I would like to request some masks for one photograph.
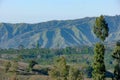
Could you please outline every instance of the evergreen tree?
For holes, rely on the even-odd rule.
[[[58,59],[54,67],[49,73],[50,75],[53,79],[54,80],[67,80],[68,71],[68,67],[66,63],[66,61],[64,57],[60,57],[62,58]]]
[[[70,67],[69,71],[68,80],[84,80],[83,75],[77,68],[71,67]]]
[[[77,68],[75,68],[71,67],[66,64],[66,61],[64,57],[61,57],[61,58],[57,60],[57,62],[53,68],[49,73],[50,77],[51,75],[52,80],[83,80],[83,76]]]
[[[77,77],[76,77],[79,72],[77,72],[79,71],[71,67],[69,71],[69,74],[68,79],[71,80],[77,80]]]
[[[116,60],[116,64],[114,70],[114,72],[115,80],[120,80],[120,42],[117,42],[116,47],[114,50],[113,55],[112,53],[112,57]]]
[[[109,32],[108,24],[107,24],[103,15],[99,16],[101,17],[96,18],[95,23],[93,30],[93,31],[97,37],[98,38],[102,41],[103,41],[107,38],[105,37],[108,37],[108,30]]]
[[[93,70],[92,77],[93,75],[93,80],[104,80],[105,76],[105,68],[104,59],[104,55],[105,49],[103,44],[99,43],[98,42],[95,46],[94,51],[94,57],[93,66]]]
[[[97,37],[98,38],[102,41],[98,43],[96,43],[94,50],[94,57],[93,66],[93,70],[92,74],[93,80],[105,80],[105,69],[104,58],[105,48],[102,42],[105,42],[103,41],[107,38],[105,37],[108,37],[108,32],[109,30],[108,25],[105,20],[103,15],[99,16],[101,17],[96,18],[94,27],[93,31]]]

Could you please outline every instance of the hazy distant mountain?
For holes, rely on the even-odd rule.
[[[26,47],[30,48],[34,47],[37,43],[38,41],[41,47],[53,48],[60,47],[73,46],[77,46],[88,45],[90,46],[97,41],[97,39],[93,33],[92,31],[95,18],[93,17],[87,17],[85,18],[73,20],[65,20],[57,21],[57,20],[45,22],[34,24],[19,23],[19,24],[1,23],[0,24],[0,47],[3,48],[15,48],[19,46],[19,45],[23,45]],[[105,18],[109,25],[110,32],[109,37],[105,41],[110,43],[114,41],[120,40],[120,16],[106,16]]]

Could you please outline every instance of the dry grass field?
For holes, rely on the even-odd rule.
[[[8,72],[10,73],[5,73],[4,68],[4,63],[8,61],[9,60],[0,59],[0,80],[52,80],[48,75],[38,74],[35,73],[31,74],[19,74],[15,75],[14,73]],[[25,70],[28,65],[27,63],[19,62],[18,61],[19,65],[19,69],[21,69]],[[33,68],[37,69],[41,68],[41,65],[37,65]],[[89,78],[88,78],[84,78],[84,80],[93,80]],[[113,80],[111,78],[107,78],[106,80]]]

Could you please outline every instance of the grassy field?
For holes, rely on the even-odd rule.
[[[50,65],[48,66],[40,65],[36,65],[34,68],[35,71],[31,72],[26,72],[26,68],[28,65],[28,63],[20,62],[18,62],[19,66],[18,67],[18,71],[17,75],[13,73],[10,71],[7,73],[5,73],[4,68],[4,63],[5,63],[9,60],[1,59],[0,60],[0,80],[52,80],[48,74],[45,73],[47,73],[46,70],[47,69],[51,67]],[[93,80],[90,78],[86,78],[85,76],[84,80]],[[110,78],[106,78],[106,80],[113,80]]]

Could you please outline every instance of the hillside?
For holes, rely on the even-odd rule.
[[[62,48],[68,46],[81,46],[85,45],[92,46],[97,40],[97,39],[93,33],[92,31],[92,27],[94,23],[95,17],[87,17],[85,18],[73,20],[65,20],[57,21],[57,20],[45,22],[33,24],[21,23],[12,24],[10,23],[0,23],[0,48],[16,48],[20,45],[22,45],[25,47],[30,48],[35,47],[38,41],[40,45],[40,47],[45,48]],[[106,40],[107,43],[116,42],[114,41],[120,40],[120,16],[105,16],[106,20],[108,23],[110,31],[109,30],[110,35],[109,36]]]

